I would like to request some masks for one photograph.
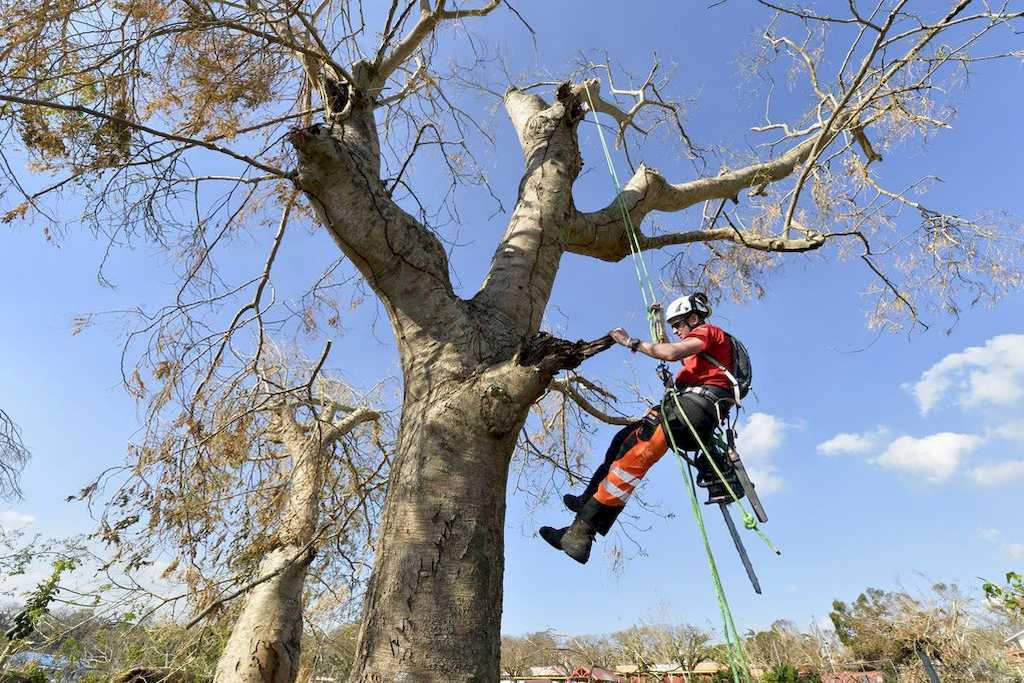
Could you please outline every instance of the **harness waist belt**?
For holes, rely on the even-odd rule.
[[[714,401],[725,400],[734,401],[731,393],[726,389],[709,385],[699,385],[684,387],[679,389],[679,393],[689,393],[708,398]]]

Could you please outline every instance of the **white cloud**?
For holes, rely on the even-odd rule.
[[[29,526],[35,523],[35,519],[32,515],[11,510],[0,511],[0,527],[7,529],[18,529]]]
[[[959,404],[967,408],[983,404],[1006,405],[1024,397],[1024,334],[1008,334],[994,337],[985,342],[984,346],[970,347],[961,352],[949,354],[923,373],[919,381],[910,388],[918,404],[921,414],[925,415],[939,403],[946,394],[954,391],[960,395]]]
[[[737,447],[745,462],[758,461],[769,458],[782,443],[788,424],[775,416],[760,412],[755,412],[740,426]]]
[[[889,434],[889,430],[883,425],[873,430],[861,433],[840,433],[817,446],[817,451],[827,456],[851,454],[865,454],[875,449],[880,441]]]
[[[1000,553],[1006,557],[1013,560],[1024,559],[1024,544],[1018,543],[1009,543],[1003,542],[1003,535],[1001,531],[997,529],[979,529],[978,534],[979,538],[997,546]]]
[[[972,470],[969,476],[979,486],[992,487],[1013,484],[1024,480],[1024,461],[1019,460],[979,466]]]
[[[785,437],[786,432],[792,425],[772,415],[756,411],[741,425],[738,431],[737,447],[748,473],[759,494],[771,494],[784,488],[784,481],[777,471],[772,459]]]
[[[993,434],[998,437],[1008,440],[1024,443],[1024,419],[1019,419],[1008,422],[993,430]]]
[[[776,493],[784,488],[784,481],[777,473],[775,467],[770,465],[765,467],[761,467],[755,466],[746,468],[749,477],[756,488],[757,494],[762,495]]]
[[[883,468],[893,470],[917,477],[922,477],[927,483],[936,484],[946,481],[957,471],[963,459],[979,447],[983,441],[979,436],[944,432],[920,438],[904,436],[892,441],[883,453],[871,461]]]

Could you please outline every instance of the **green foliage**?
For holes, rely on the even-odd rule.
[[[983,585],[984,592],[989,601],[1015,621],[1024,621],[1024,577],[1013,571],[1006,573],[1005,586],[986,581]]]
[[[24,641],[35,632],[39,620],[49,612],[49,606],[59,591],[58,583],[63,572],[74,570],[74,561],[67,559],[59,559],[53,563],[53,568],[50,576],[39,584],[29,596],[23,609],[13,616],[11,625],[5,630],[4,635],[8,641],[3,651],[0,655],[0,667],[6,659],[18,649],[20,643]]]
[[[820,683],[821,678],[819,674],[806,670],[800,670],[788,664],[778,666],[765,673],[761,680],[764,683]]]
[[[721,670],[712,675],[710,679],[710,683],[735,683],[731,670],[725,669],[726,670]]]
[[[23,669],[7,672],[3,672],[3,681],[13,683],[50,683],[50,680],[46,672],[43,668],[36,665],[31,665]]]

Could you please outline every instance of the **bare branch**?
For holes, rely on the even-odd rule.
[[[740,191],[776,181],[787,176],[805,160],[815,146],[817,138],[810,138],[774,159],[730,171],[726,171],[715,177],[703,178],[675,185],[668,183],[657,171],[641,166],[617,198],[605,209],[588,213],[577,213],[567,229],[567,241],[572,251],[617,261],[628,253],[627,227],[624,218],[624,211],[628,213],[631,223],[637,227],[651,211],[677,212],[701,202],[717,199],[737,200]],[[801,251],[817,247],[811,242],[798,240],[792,243],[793,249],[783,249]],[[684,241],[703,241],[693,233],[685,233]],[[752,235],[745,243],[768,245]],[[723,233],[718,239],[733,239],[728,234]],[[788,242],[782,241],[778,245],[785,246]]]
[[[0,409],[0,499],[20,498],[21,494],[19,483],[19,474],[29,460],[30,454],[22,439],[20,431],[17,425],[7,413]]]
[[[550,388],[565,395],[576,403],[586,412],[592,416],[608,424],[619,425],[625,425],[633,423],[636,419],[628,417],[613,416],[597,407],[572,386],[574,382],[570,379],[563,380],[557,379],[551,382]]]
[[[394,48],[389,55],[384,56],[387,47],[386,42],[382,45],[373,66],[373,82],[372,87],[378,89],[383,87],[387,80],[400,66],[409,60],[422,43],[437,27],[442,22],[465,18],[486,16],[502,4],[502,0],[489,0],[485,6],[475,9],[445,10],[446,0],[436,0],[437,4],[432,10],[427,2],[421,3],[421,13],[416,25]]]

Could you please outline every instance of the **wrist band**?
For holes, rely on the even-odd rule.
[[[630,351],[636,353],[642,340],[639,338],[630,338],[628,345]]]

